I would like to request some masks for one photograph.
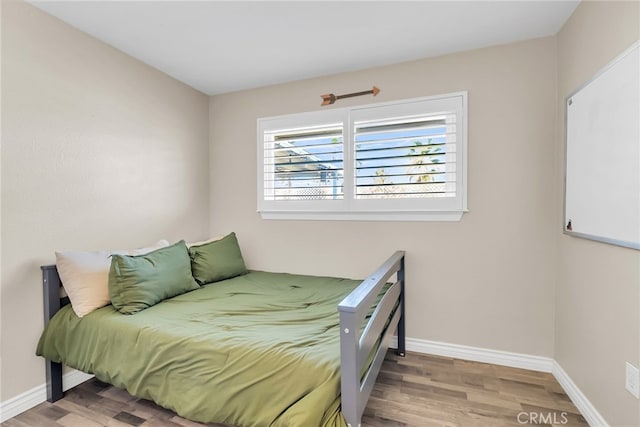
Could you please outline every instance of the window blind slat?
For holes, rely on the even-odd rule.
[[[298,150],[294,151],[288,150],[287,152],[283,152],[272,156],[265,156],[265,159],[272,159],[279,160],[286,159],[294,157],[302,157],[309,156],[309,153],[300,153]],[[315,155],[328,156],[342,157],[342,150],[337,151],[321,151],[315,152]]]
[[[442,126],[446,124],[446,117],[441,117],[432,119],[412,121],[412,119],[401,121],[392,122],[380,121],[370,124],[356,124],[355,129],[357,134],[361,136],[370,135],[378,135],[400,131],[405,132],[419,132],[423,133],[429,130],[442,128]]]
[[[410,145],[393,145],[393,140],[389,140],[389,142],[384,141],[373,144],[368,143],[366,147],[357,147],[357,153],[364,153],[378,151],[383,151],[391,149],[400,149],[409,150],[419,148],[427,149],[426,148],[436,149],[439,147],[445,147],[449,144],[444,140],[427,144],[423,144],[417,145],[414,142]]]
[[[342,164],[343,160],[305,160],[310,158],[307,155],[306,159],[303,157],[296,157],[302,160],[298,161],[276,162],[269,162],[269,159],[265,159],[265,164],[269,163],[273,164],[277,167],[285,168],[288,166],[313,165],[318,165],[320,166],[325,165],[324,169],[334,169],[331,165],[335,165]]]
[[[360,161],[361,165],[357,167],[358,170],[375,169],[384,169],[392,167],[404,167],[405,169],[413,167],[419,167],[436,165],[445,164],[445,161],[425,161],[421,163],[411,163],[416,159],[401,158],[393,161],[389,161],[385,162],[381,161],[377,162],[373,161],[368,162],[364,161]]]

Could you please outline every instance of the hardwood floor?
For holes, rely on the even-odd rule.
[[[529,425],[580,426],[588,425],[551,374],[441,357],[410,353],[403,359],[390,352],[383,366],[363,417],[363,426],[452,426],[525,426]],[[185,419],[149,401],[138,399],[121,390],[92,379],[67,392],[63,399],[53,404],[47,402],[2,423],[1,427],[59,427],[130,426],[185,427],[204,426]],[[205,424],[211,427],[223,424]]]

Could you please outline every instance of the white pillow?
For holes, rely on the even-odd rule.
[[[129,255],[141,255],[170,245],[167,240],[161,240],[149,247],[130,250],[118,250],[85,252],[71,251],[55,253],[57,270],[63,284],[64,289],[70,300],[72,308],[78,317],[82,317],[91,312],[110,303],[108,287],[108,278],[112,254]]]
[[[187,242],[186,245],[188,248],[194,246],[198,246],[206,244],[212,242],[220,240],[225,237],[227,236],[225,235],[220,235],[206,240],[194,242]]]

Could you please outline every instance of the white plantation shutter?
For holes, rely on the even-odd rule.
[[[344,156],[342,123],[335,123],[330,125],[269,131],[264,132],[264,199],[269,201],[280,200],[330,200],[343,198]]]
[[[450,197],[456,196],[456,114],[431,115],[358,122],[354,123],[355,171],[355,199],[364,199]]]
[[[258,120],[258,209],[264,218],[289,219],[426,220],[459,220],[466,209],[466,92],[364,106],[331,109]]]
[[[354,180],[352,210],[409,213],[422,212],[431,215],[435,213],[458,213],[454,217],[460,218],[461,214],[466,208],[466,185],[465,128],[466,93],[424,98],[353,109],[350,114],[350,122],[352,131],[353,171]]]

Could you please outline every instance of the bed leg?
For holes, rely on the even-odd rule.
[[[397,273],[397,278],[401,288],[400,303],[400,307],[401,313],[397,329],[397,347],[396,354],[404,358],[406,350],[405,319],[405,276],[404,255],[400,262],[400,267]]]
[[[47,400],[52,403],[59,400],[63,397],[62,371],[62,363],[57,363],[47,359],[46,362],[46,372],[47,394]]]
[[[397,347],[396,354],[402,357],[405,357],[406,350],[405,341],[404,315],[405,314],[402,314],[399,320],[398,327],[398,343]]]

